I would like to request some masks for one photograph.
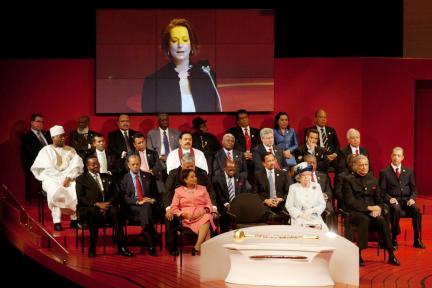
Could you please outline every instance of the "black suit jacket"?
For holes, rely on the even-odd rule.
[[[91,147],[93,137],[98,134],[97,133],[97,132],[90,130],[88,131],[87,138],[85,138],[83,134],[78,134],[78,130],[75,130],[71,131],[69,136],[70,136],[69,140],[70,146],[74,148],[79,155],[84,159],[86,155],[92,148],[89,148],[89,143]]]
[[[78,209],[90,207],[94,207],[96,202],[110,202],[111,205],[116,204],[118,199],[118,188],[112,176],[108,174],[104,173],[99,173],[102,183],[104,189],[103,194],[97,182],[89,172],[84,173],[76,178],[76,190],[78,202]]]
[[[44,147],[32,130],[29,130],[21,136],[21,150],[23,165],[26,172],[30,173],[30,168],[32,165],[40,150]],[[49,144],[52,144],[52,140],[49,132],[42,131],[42,133]]]
[[[109,154],[114,156],[116,158],[121,158],[121,155],[123,151],[127,152],[127,148],[123,132],[119,129],[118,128],[117,130],[110,132],[108,136],[108,150]],[[138,132],[129,128],[129,134],[128,132],[130,146],[132,150],[133,148],[132,136]]]
[[[356,211],[362,213],[369,214],[370,211],[367,208],[367,206],[380,205],[384,204],[380,188],[378,184],[378,180],[371,175],[370,173],[365,176],[361,176],[357,174],[349,174],[344,178],[343,183],[344,203],[346,207],[349,211]]]
[[[229,199],[228,186],[227,186],[225,173],[213,176],[213,184],[214,190],[216,194],[217,205],[219,211],[224,211],[224,203],[229,203]],[[241,175],[237,173],[234,177],[235,187],[234,185],[235,191],[235,195],[237,196],[241,193],[246,193],[250,192],[251,187],[247,180],[247,178],[245,175]]]
[[[318,146],[316,148],[315,146],[314,156],[316,157],[317,161],[317,170],[323,172],[327,173],[329,167],[329,163],[327,158],[327,154],[324,149]],[[306,143],[305,145],[302,145],[295,149],[294,154],[296,158],[297,163],[304,162],[303,157],[306,155],[310,154],[308,150]]]
[[[175,189],[181,186],[180,177],[181,167],[171,170],[166,181],[165,186],[165,192],[163,196],[163,200],[165,208],[170,206],[175,192]],[[216,197],[214,191],[213,186],[208,175],[207,175],[206,171],[198,167],[195,167],[195,171],[197,178],[197,184],[205,186],[208,192],[213,205],[217,205]]]
[[[328,142],[328,146],[329,150],[326,152],[329,154],[335,153],[339,154],[339,151],[340,147],[336,131],[334,128],[327,126],[325,126],[325,131],[327,135]],[[305,129],[305,134],[303,135],[306,135],[307,130],[312,129],[316,129],[320,132],[319,128],[318,130],[317,127],[318,126],[313,126]],[[319,137],[318,140],[318,145],[321,146],[321,141]],[[306,143],[306,140],[304,140],[304,143]]]
[[[213,170],[212,168],[213,175],[224,175],[224,170],[227,158],[224,149],[220,149],[220,150],[216,152],[213,163]],[[243,153],[237,150],[233,149],[231,152],[232,158],[235,162],[237,167],[237,172],[241,175],[243,175],[247,177],[247,166],[246,161],[243,156]]]
[[[338,154],[338,159],[340,167],[342,167],[345,169],[343,170],[348,170],[347,164],[346,162],[349,155],[352,155],[352,151],[350,146],[349,144],[339,151],[342,152]],[[361,155],[363,155],[368,157],[369,159],[369,154],[367,149],[365,148],[360,146],[359,149],[360,156]],[[372,171],[372,169],[370,163],[369,164],[369,170]]]
[[[281,198],[285,201],[288,194],[290,184],[294,184],[290,176],[289,178],[286,171],[274,169],[276,195]],[[270,189],[266,170],[255,174],[255,179],[254,192],[258,194],[262,200],[269,199],[270,197]]]
[[[404,201],[411,199],[416,200],[416,189],[415,178],[413,170],[404,166],[401,166],[401,173],[399,179],[397,177],[391,165],[388,166],[388,167],[380,171],[380,175],[379,179],[380,187],[386,201],[389,201],[390,198],[395,198],[399,201],[403,200]]]
[[[238,126],[229,128],[227,132],[231,134],[235,137],[235,140],[234,149],[243,152],[247,151],[246,150],[246,142],[242,128]],[[259,129],[250,127],[249,131],[251,135],[250,134],[251,142],[251,149],[256,146],[262,143],[261,140],[259,133]]]
[[[267,152],[263,144],[259,144],[259,145],[255,147],[252,149],[254,166],[255,168],[255,173],[258,173],[264,171],[265,169],[262,163],[261,156],[262,155]],[[274,145],[272,147],[274,154],[280,168],[280,169],[287,170],[289,169],[288,165],[283,155],[283,150],[278,147]]]
[[[181,97],[178,74],[175,70],[175,65],[170,62],[154,73],[145,78],[142,93],[142,112],[146,113],[165,112],[181,113]],[[219,103],[217,94],[208,74],[204,73],[201,67],[209,65],[208,61],[200,61],[197,63],[191,63],[191,67],[189,70],[189,81],[196,112],[219,112]],[[210,72],[215,83],[216,81],[216,75],[212,69]]]
[[[320,184],[322,192],[328,195],[328,201],[332,199],[333,195],[330,178],[327,174],[319,171],[315,171],[315,175],[317,176],[317,182]]]
[[[128,173],[124,175],[120,185],[120,189],[125,203],[130,206],[135,205],[137,200],[135,194],[135,189],[131,173]],[[156,198],[158,194],[155,181],[153,175],[147,172],[140,171],[140,176],[142,180],[142,185],[143,197]]]

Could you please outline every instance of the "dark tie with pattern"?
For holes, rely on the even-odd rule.
[[[228,188],[229,198],[229,202],[231,202],[235,197],[235,191],[233,183],[233,179],[234,179],[233,177],[229,177],[228,180]]]
[[[324,128],[320,128],[321,130],[322,139],[323,143],[325,149],[328,150],[328,139],[325,131]]]
[[[46,146],[47,144],[42,135],[40,131],[37,131],[37,134],[36,132],[38,140],[40,141],[43,146]]]
[[[101,186],[101,182],[99,182],[99,178],[98,174],[94,174],[94,178],[102,194],[102,200],[104,203],[105,199],[105,198],[103,186]]]
[[[127,132],[128,131],[123,131],[124,137],[125,142],[128,154],[132,151],[131,150],[129,138]]]
[[[165,155],[168,155],[170,151],[170,148],[168,138],[166,132],[167,131],[163,131],[163,143],[165,151]]]

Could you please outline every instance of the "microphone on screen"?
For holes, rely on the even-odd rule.
[[[203,72],[207,74],[212,84],[218,98],[219,110],[219,112],[223,112],[222,107],[220,95],[214,81],[212,76],[210,72],[211,69],[209,65],[205,66],[201,66],[201,68],[203,71]]]

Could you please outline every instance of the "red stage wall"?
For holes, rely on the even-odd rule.
[[[425,80],[432,79],[432,60],[398,59],[323,58],[304,58],[300,59],[275,59],[275,112],[284,111],[289,113],[292,125],[298,131],[300,142],[303,138],[303,129],[312,124],[314,111],[321,107],[327,110],[329,118],[329,125],[335,127],[342,145],[346,145],[345,135],[348,128],[356,126],[362,133],[362,144],[370,150],[373,167],[377,170],[388,164],[389,154],[392,146],[399,145],[406,149],[406,165],[413,166],[414,161],[414,80],[419,79]],[[23,177],[19,152],[19,136],[28,129],[29,117],[34,112],[44,113],[46,130],[54,124],[64,125],[66,130],[74,129],[76,118],[82,114],[91,114],[91,128],[105,133],[116,128],[115,116],[94,116],[94,60],[2,60],[0,67],[1,84],[0,88],[1,94],[0,105],[3,111],[0,116],[2,127],[0,131],[0,145],[2,170],[0,181],[8,186],[19,197],[23,197]],[[210,131],[221,136],[225,130],[236,123],[232,115],[203,115],[207,119]],[[156,117],[132,116],[132,127],[145,133],[157,124]],[[251,115],[251,124],[256,127],[273,126],[273,113],[264,113]],[[193,116],[180,116],[171,116],[171,127],[182,129],[190,127]],[[424,133],[424,141],[431,142],[431,133]],[[425,194],[432,194],[432,191],[421,191]]]

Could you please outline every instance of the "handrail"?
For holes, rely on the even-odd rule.
[[[0,204],[6,203],[19,211],[19,223],[15,224],[23,225],[28,232],[45,237],[47,237],[49,244],[53,246],[51,247],[60,249],[61,253],[56,256],[61,256],[63,264],[67,261],[67,257],[69,253],[66,248],[61,245],[41,224],[32,217],[31,217],[27,211],[19,202],[9,190],[6,185],[2,184],[1,194],[0,199]],[[3,211],[0,210],[1,214],[0,221],[5,221]],[[5,205],[0,205],[1,206]]]

